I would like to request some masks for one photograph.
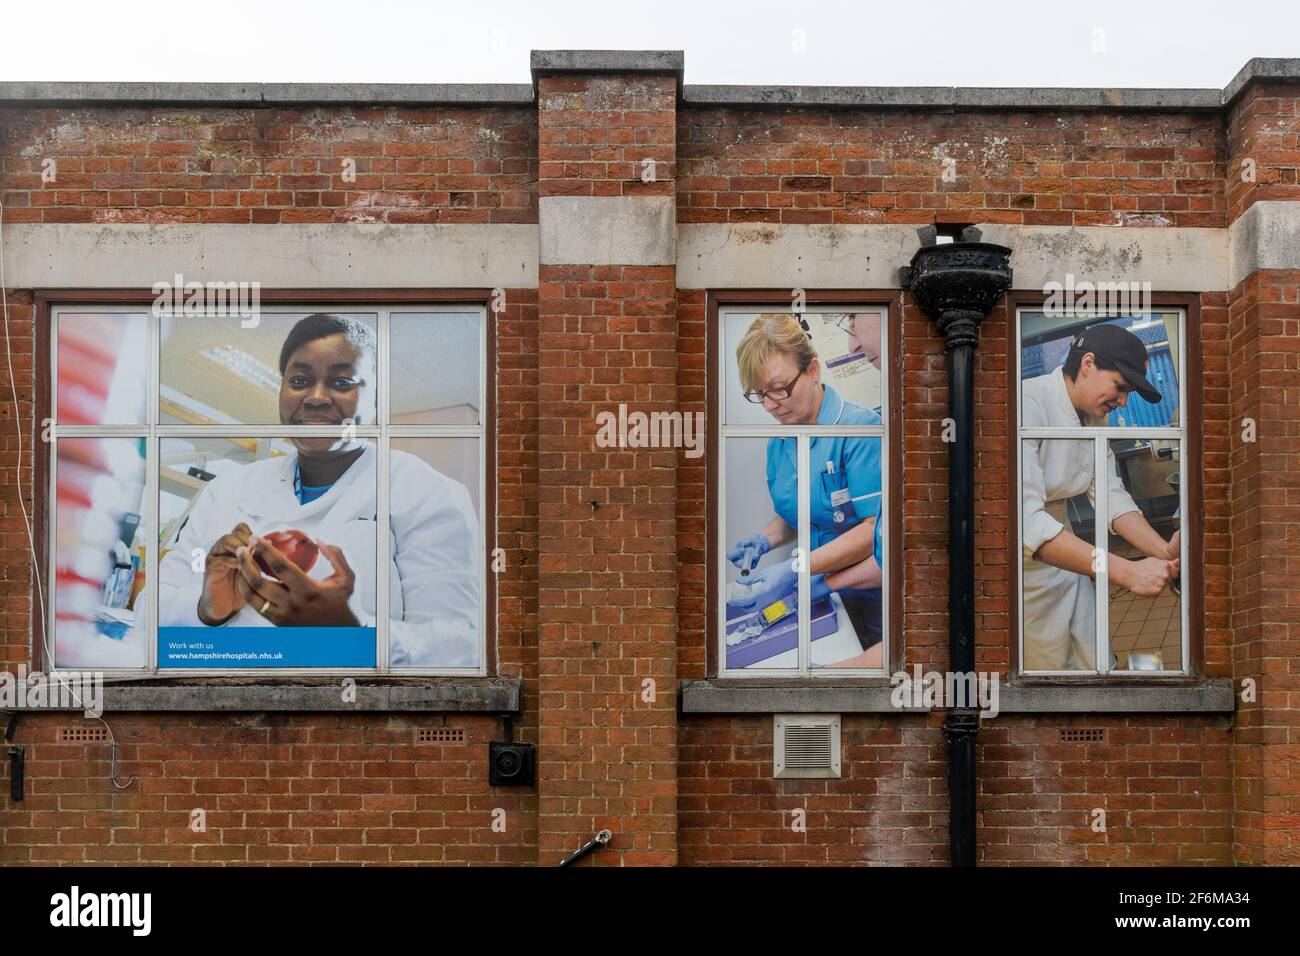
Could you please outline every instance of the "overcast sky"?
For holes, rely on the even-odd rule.
[[[210,0],[66,0],[56,3],[0,1],[0,80],[350,82],[528,82],[531,49],[684,49],[686,83],[869,85],[1223,87],[1250,57],[1300,57],[1300,3],[1295,0],[1092,0],[863,0],[790,2],[719,0],[605,0],[601,2],[385,0]]]

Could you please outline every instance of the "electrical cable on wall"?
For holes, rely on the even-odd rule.
[[[23,492],[21,473],[23,457],[22,426],[13,365],[8,304],[8,292],[4,271],[3,202],[0,200],[0,306],[2,310],[7,362],[18,444],[15,471],[18,499],[29,546],[29,555],[41,621],[42,646],[49,662],[54,663],[54,654],[49,642],[49,629],[45,611],[45,599],[42,577],[36,558],[34,535]],[[117,790],[128,789],[138,778],[133,775],[125,784],[119,784],[116,775],[118,744],[111,726],[99,715],[94,715],[107,732],[111,748],[110,780]],[[47,676],[47,680],[57,676],[62,687],[67,688],[72,698],[85,714],[85,702],[61,673],[54,669]],[[33,436],[36,429],[33,405]],[[33,455],[35,442],[33,437]]]

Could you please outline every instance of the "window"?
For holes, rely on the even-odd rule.
[[[720,373],[717,377],[720,429],[718,463],[717,622],[719,675],[760,676],[881,674],[885,668],[890,609],[884,569],[888,569],[886,424],[889,309],[855,303],[812,305],[800,312],[757,304],[720,307],[718,313]]]
[[[271,306],[250,312],[190,310],[144,305],[63,305],[50,309],[52,436],[49,460],[50,534],[46,626],[54,667],[145,673],[213,672],[484,673],[486,655],[487,533],[492,517],[485,493],[486,312],[481,306]]]
[[[1183,585],[1193,527],[1188,522],[1186,391],[1186,310],[1170,308],[1109,311],[1018,308],[1020,397],[1018,401],[1020,645],[1021,672],[1026,675],[1189,673],[1189,608]]]

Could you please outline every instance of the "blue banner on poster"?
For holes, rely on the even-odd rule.
[[[159,633],[158,667],[163,668],[265,668],[291,667],[372,668],[376,666],[376,629],[372,627],[224,627],[160,627]]]

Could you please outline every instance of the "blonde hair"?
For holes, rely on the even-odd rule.
[[[805,371],[817,356],[809,337],[792,313],[765,313],[759,315],[751,325],[737,346],[736,355],[742,389],[749,391],[756,388],[763,368],[774,354],[788,355],[793,359],[800,372]]]

